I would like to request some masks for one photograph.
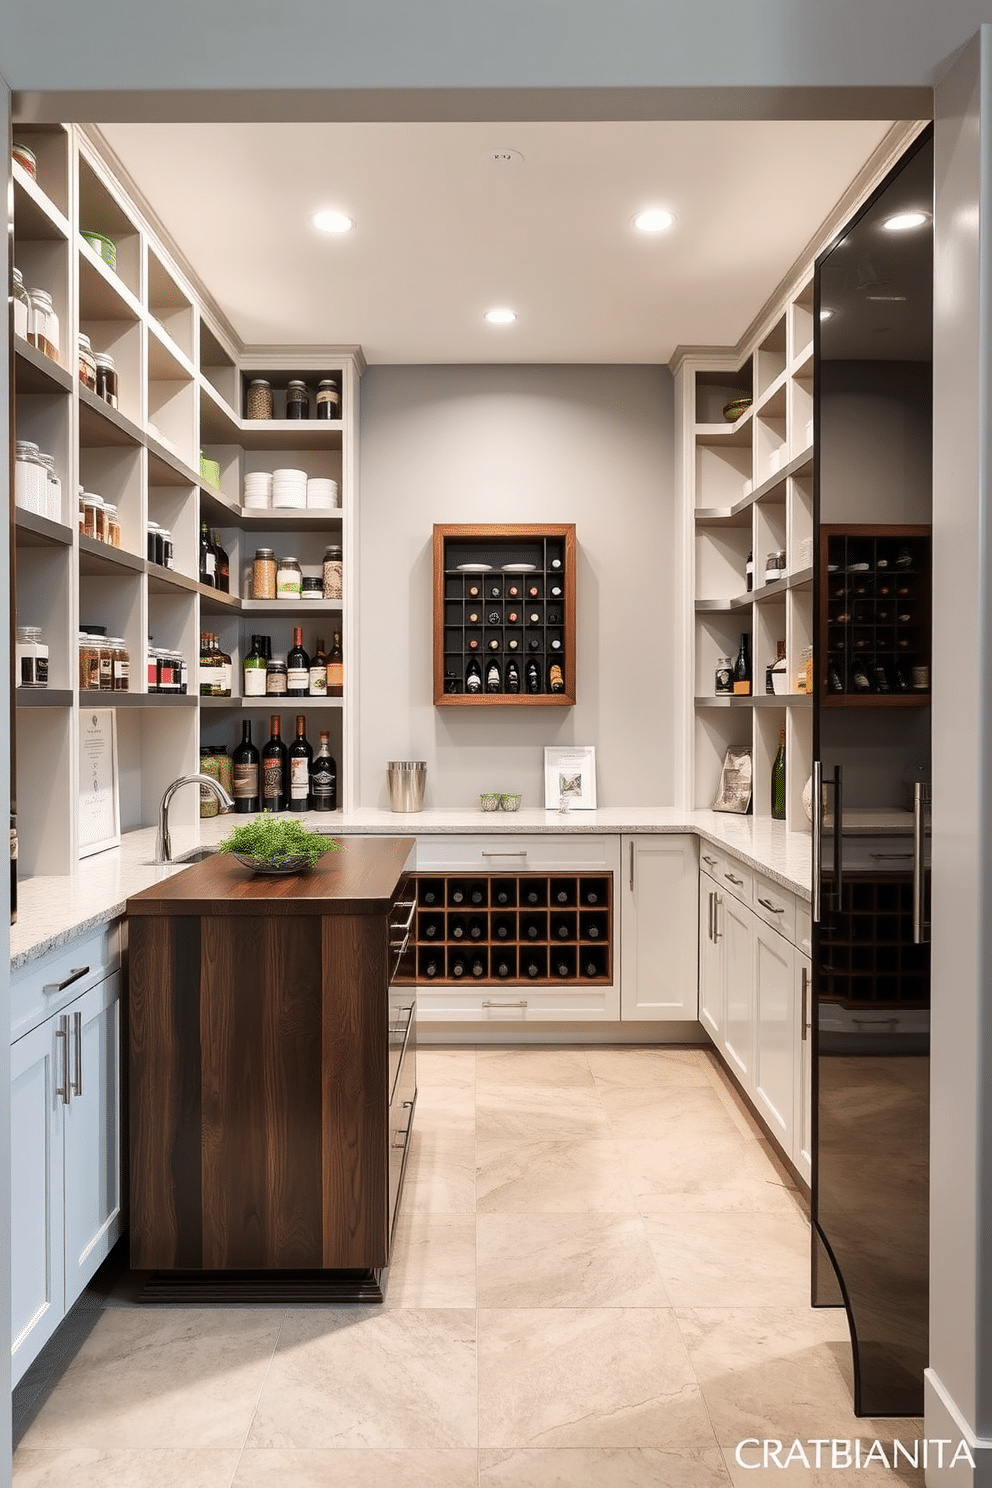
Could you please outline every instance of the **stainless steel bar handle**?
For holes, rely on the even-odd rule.
[[[710,890],[708,894],[708,938],[711,942],[715,940],[714,929],[714,891]]]
[[[843,798],[842,767],[835,764],[833,772],[834,806],[834,840],[833,847],[834,869],[834,902],[836,910],[840,912],[842,905],[843,835]]]
[[[635,845],[632,839],[630,846],[630,876],[629,883],[631,892],[634,890],[635,858]]]
[[[526,859],[528,855],[527,850],[511,851],[484,851],[480,854],[484,858],[519,858]]]
[[[807,1041],[809,1024],[808,1017],[809,971],[807,967],[803,965],[801,976],[801,1041]]]
[[[777,906],[768,900],[758,896],[758,903],[770,912],[778,914],[784,914],[784,907]]]
[[[396,901],[393,907],[395,909],[408,909],[409,912],[405,920],[399,920],[395,922],[390,921],[389,927],[391,931],[408,931],[412,923],[416,909],[416,901]]]
[[[73,1036],[76,1072],[72,1084],[72,1094],[79,1096],[83,1095],[82,1076],[82,1014],[79,1010],[73,1013]]]
[[[526,1008],[529,1000],[523,999],[515,1002],[497,1002],[490,1000],[483,1000],[481,1006],[484,1008]]]
[[[821,923],[821,873],[823,792],[822,765],[821,760],[814,760],[812,766],[812,857],[811,894],[811,916],[813,923]]]
[[[709,855],[703,854],[703,861],[711,867],[717,865],[718,859]]]
[[[913,938],[915,945],[929,942],[929,921],[926,914],[925,891],[925,836],[926,818],[930,803],[930,788],[925,782],[917,781],[914,785],[913,871]]]
[[[718,921],[718,911],[723,902],[718,893],[714,893],[714,912],[713,916],[714,934],[713,938],[715,943],[719,941],[723,933],[719,928]]]
[[[59,1025],[55,1032],[56,1039],[61,1041],[62,1049],[62,1083],[56,1087],[55,1094],[60,1098],[63,1105],[69,1105],[71,1096],[70,1082],[69,1033],[69,1018],[67,1014],[62,1014],[59,1020]]]
[[[49,984],[45,984],[41,990],[45,993],[61,992],[73,983],[89,972],[90,966],[71,969],[67,978],[61,982]]]

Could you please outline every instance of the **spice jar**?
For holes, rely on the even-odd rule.
[[[316,398],[316,418],[323,420],[336,420],[341,418],[341,396],[340,379],[336,377],[329,377],[319,382]]]
[[[302,587],[301,598],[308,600],[320,600],[324,597],[322,578],[304,575],[302,579]]]
[[[41,628],[37,626],[25,625],[18,625],[16,647],[16,683],[17,687],[38,688],[45,688],[48,684],[49,650],[47,643],[43,640]]]
[[[128,692],[130,688],[130,657],[123,637],[108,637],[107,645],[110,652],[111,666],[111,690],[115,692]]]
[[[300,599],[302,592],[302,577],[301,566],[295,557],[287,556],[279,560],[276,573],[275,598],[280,599]]]
[[[80,383],[91,391],[95,393],[97,384],[96,365],[89,337],[80,331],[78,335],[78,374]]]
[[[54,456],[43,452],[39,452],[38,458],[45,470],[46,476],[46,484],[44,502],[41,512],[51,520],[60,523],[62,522],[62,494],[61,481],[56,471]]]
[[[292,420],[304,420],[309,419],[310,408],[308,391],[304,382],[298,379],[288,381],[286,396],[286,418]]]
[[[79,632],[78,643],[79,658],[78,665],[78,680],[81,691],[99,687],[99,638],[94,636],[87,631],[83,630]]]
[[[284,657],[277,656],[268,660],[266,668],[266,695],[273,696],[281,696],[286,695],[288,688],[288,674],[286,661]]]
[[[94,358],[96,370],[96,394],[114,408],[118,408],[118,400],[119,388],[118,375],[113,357],[106,353],[96,353]]]
[[[108,544],[117,548],[121,547],[121,532],[117,506],[109,503],[104,503],[105,531],[105,539]]]
[[[28,292],[24,285],[22,273],[14,266],[12,272],[13,326],[15,335],[27,340],[30,312],[30,301]]]
[[[261,548],[256,551],[252,566],[252,575],[251,598],[258,600],[268,600],[276,598],[276,564],[273,550],[269,548]]]
[[[343,585],[343,561],[342,548],[335,546],[327,546],[323,558],[323,595],[324,599],[338,600],[342,599]]]
[[[14,497],[16,505],[36,514],[42,514],[47,500],[47,473],[40,459],[39,447],[31,441],[15,441],[15,470]]]
[[[93,493],[86,492],[83,497],[84,511],[84,532],[86,536],[98,541],[106,541],[106,516],[104,503],[101,497]]]
[[[253,379],[249,384],[246,395],[246,415],[248,419],[264,419],[271,420],[273,416],[273,397],[271,385],[266,379]]]
[[[30,305],[28,324],[28,340],[41,352],[55,361],[59,360],[60,340],[60,329],[58,316],[54,308],[52,296],[48,291],[38,288],[30,288],[28,292]]]

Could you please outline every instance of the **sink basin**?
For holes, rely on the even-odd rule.
[[[175,857],[172,862],[186,866],[199,863],[216,854],[217,849],[213,847],[201,847]]]

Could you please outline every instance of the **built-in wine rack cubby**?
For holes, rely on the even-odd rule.
[[[931,997],[928,946],[913,943],[913,885],[910,873],[895,875],[866,874],[862,876],[844,873],[838,911],[824,916],[821,937],[822,1001],[836,1002],[848,1007],[911,1006],[927,1008]],[[830,894],[831,880],[825,879],[825,891]]]
[[[573,705],[575,700],[575,534],[573,525],[488,526],[459,524],[434,526],[434,702],[438,705]]]
[[[415,980],[422,985],[472,983],[491,985],[533,983],[539,985],[610,985],[613,980],[613,878],[609,873],[504,875],[418,875],[412,940],[415,956]]]
[[[930,527],[922,525],[891,526],[869,525],[842,527],[825,525],[820,528],[820,567],[821,673],[818,683],[821,701],[826,706],[924,706],[930,703],[931,677],[931,542]]]

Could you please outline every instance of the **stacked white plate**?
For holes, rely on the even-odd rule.
[[[305,509],[307,505],[307,476],[305,471],[286,468],[274,470],[272,480],[272,506],[278,508],[286,508]]]
[[[270,472],[247,472],[244,477],[244,508],[268,508],[272,503],[272,492],[273,478]]]
[[[332,479],[316,477],[312,477],[307,481],[306,502],[307,507],[313,509],[332,509],[338,507],[338,483]]]

